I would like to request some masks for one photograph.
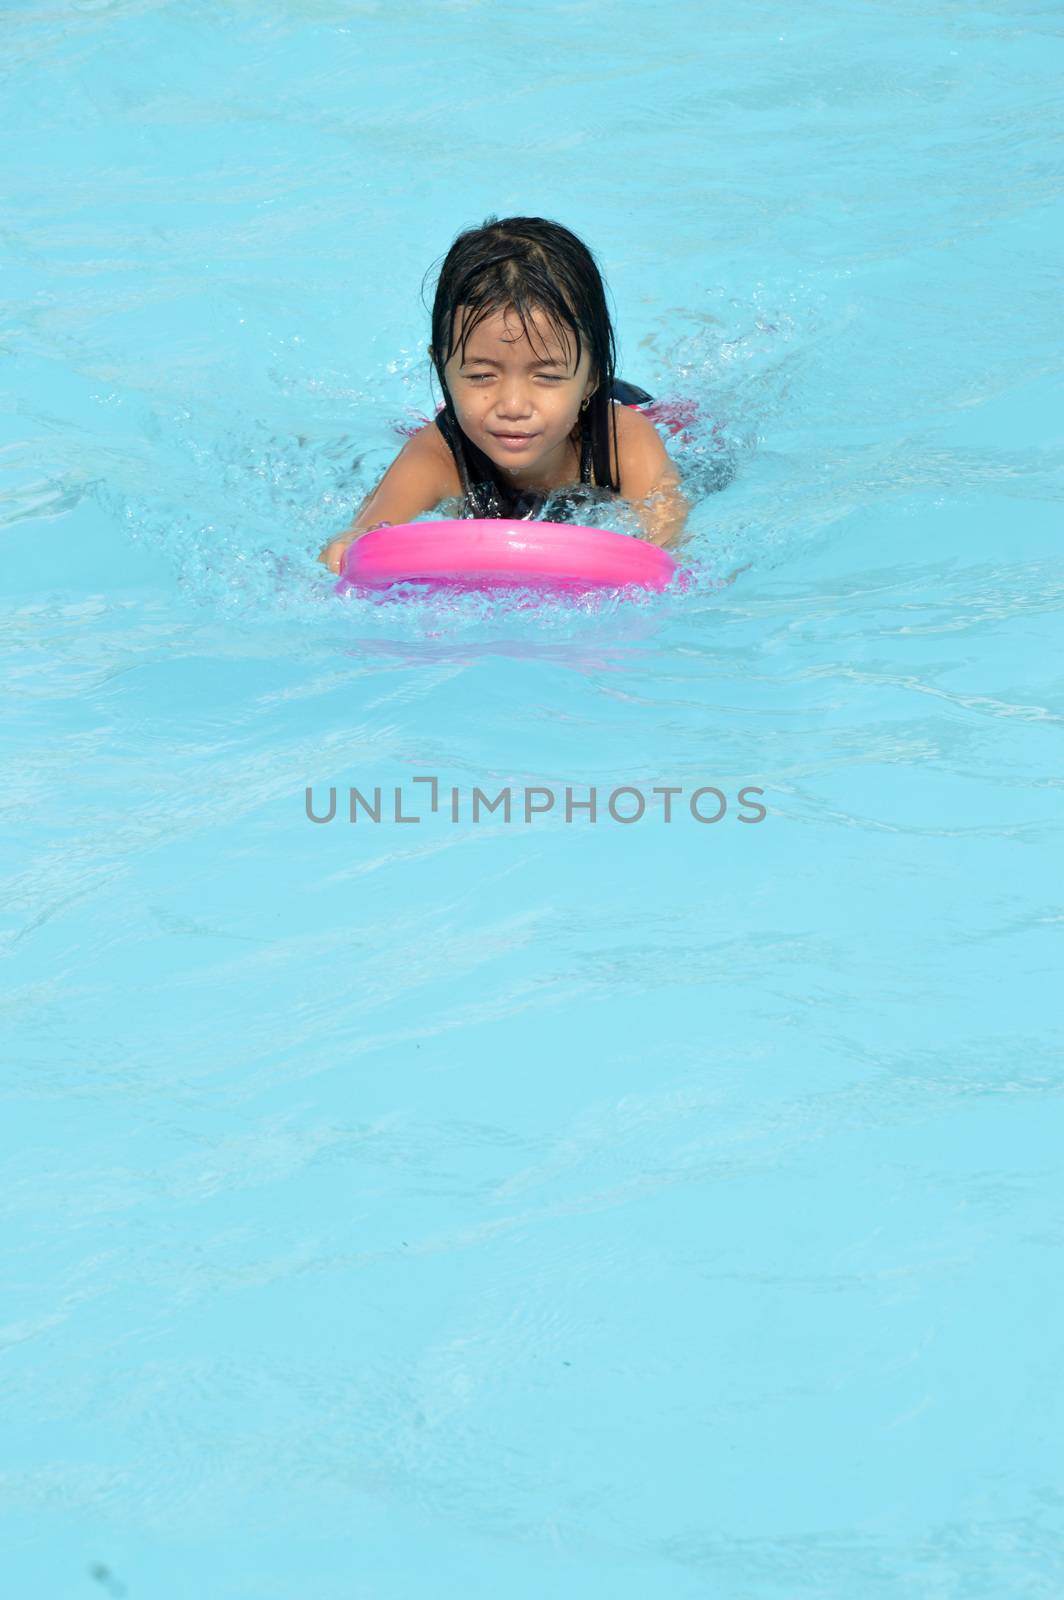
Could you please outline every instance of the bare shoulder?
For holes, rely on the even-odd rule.
[[[440,498],[461,494],[462,486],[451,450],[436,423],[432,421],[426,424],[411,435],[403,452],[431,465],[438,479],[447,486]]]
[[[617,426],[620,492],[625,499],[642,500],[656,489],[679,481],[678,470],[668,455],[661,437],[650,419],[631,407],[617,404],[614,408]]]
[[[430,510],[446,498],[461,492],[460,481],[450,452],[436,425],[432,422],[411,435],[371,492],[360,505],[347,532],[355,538],[385,523],[403,524]]]

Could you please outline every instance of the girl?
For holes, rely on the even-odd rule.
[[[679,488],[679,475],[650,419],[630,407],[652,397],[614,377],[615,344],[601,276],[588,247],[561,225],[539,218],[487,219],[485,225],[459,234],[446,256],[435,293],[430,354],[446,402],[436,419],[415,432],[361,506],[349,528],[321,551],[319,559],[337,574],[346,547],[374,527],[408,522],[451,497],[461,497],[463,517],[535,518],[551,492],[576,483],[597,486],[632,503],[648,539],[666,546],[680,538],[690,506]],[[561,511],[551,508],[551,520],[568,520]]]

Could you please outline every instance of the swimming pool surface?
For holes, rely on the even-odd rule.
[[[1044,1600],[1064,1593],[1061,1362],[1060,850],[1062,379],[1059,264],[1061,10],[1044,4],[672,5],[281,0],[222,4],[53,0],[4,9],[2,583],[5,703],[2,1593],[22,1600]],[[590,242],[610,282],[624,379],[701,409],[702,424],[667,441],[695,499],[688,593],[547,608],[469,598],[380,604],[338,598],[317,559],[435,395],[421,280],[461,228],[515,212],[559,219]],[[554,796],[550,811],[469,817],[474,787]],[[382,821],[347,821],[348,789],[382,790]],[[620,787],[648,797],[640,821],[614,821],[605,802]],[[697,788],[727,797],[719,823],[691,815]],[[764,820],[738,821],[740,788],[764,790]],[[565,787],[601,808],[564,817]]]

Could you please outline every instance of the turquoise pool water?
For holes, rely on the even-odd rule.
[[[1062,1591],[1060,1090],[1058,940],[1062,432],[1059,255],[1061,11],[1041,4],[696,5],[411,3],[55,1],[5,9],[2,584],[7,770],[4,887],[4,1596],[196,1600],[1057,1600]],[[459,601],[377,606],[338,599],[315,558],[398,447],[397,426],[432,408],[421,278],[459,230],[494,213],[554,216],[588,239],[610,279],[625,379],[698,406],[718,427],[668,441],[695,498],[689,594],[567,608]],[[565,788],[647,795],[638,823],[564,815]],[[472,788],[550,791],[551,812],[469,819]],[[418,823],[345,821],[348,788],[400,794]],[[733,798],[744,784],[764,790],[765,820],[742,825]],[[307,821],[306,788],[341,796],[334,823]],[[698,787],[727,796],[718,824],[690,814]],[[683,791],[669,823],[654,787]]]

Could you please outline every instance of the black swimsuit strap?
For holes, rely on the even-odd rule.
[[[580,480],[582,484],[591,484],[593,480],[593,455],[590,430],[583,415],[581,421],[581,457]]]

